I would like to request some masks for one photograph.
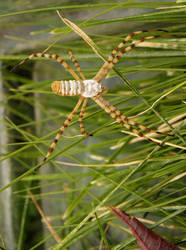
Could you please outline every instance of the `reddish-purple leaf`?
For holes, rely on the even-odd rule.
[[[166,240],[164,239],[154,232],[146,227],[146,226],[134,217],[130,216],[123,211],[116,208],[110,206],[110,208],[114,214],[118,217],[127,225],[128,225],[133,234],[136,238],[141,250],[181,250],[180,248],[172,244]]]

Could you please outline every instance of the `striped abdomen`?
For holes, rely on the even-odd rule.
[[[68,81],[55,81],[53,82],[51,87],[53,92],[59,95],[66,96],[71,96],[80,95],[84,97],[93,97],[97,95],[102,92],[102,89],[101,84],[94,80],[81,80],[83,81],[75,80],[70,80]]]

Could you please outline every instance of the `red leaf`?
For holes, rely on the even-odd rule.
[[[110,208],[114,214],[118,217],[127,225],[128,225],[134,236],[136,237],[137,241],[138,244],[141,250],[181,250],[180,248],[172,244],[166,240],[164,239],[154,232],[146,227],[146,226],[134,217],[130,216],[123,211],[116,208],[110,206]]]

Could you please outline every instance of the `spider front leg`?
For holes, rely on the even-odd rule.
[[[68,63],[59,56],[55,54],[41,53],[34,53],[30,55],[25,59],[18,64],[14,66],[12,70],[10,71],[13,71],[18,67],[23,64],[27,61],[33,59],[34,57],[38,58],[37,57],[41,58],[43,57],[49,59],[53,59],[57,61],[59,63],[77,80],[79,80],[79,77],[78,76],[74,71],[68,64]]]
[[[153,39],[161,37],[166,37],[170,35],[153,35],[144,37],[141,39],[131,43],[131,44],[123,49],[122,48],[134,35],[146,32],[148,31],[135,31],[137,32],[133,32],[126,37],[112,52],[110,56],[109,56],[107,60],[103,65],[94,78],[97,82],[101,82],[107,75],[111,69],[115,66],[116,63],[118,63],[122,55],[128,52],[133,49],[139,44],[144,42],[144,41]],[[158,31],[162,31],[166,32],[165,30],[157,29],[155,30]]]

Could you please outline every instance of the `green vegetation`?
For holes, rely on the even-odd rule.
[[[14,197],[14,214],[17,218],[17,229],[18,249],[26,249],[22,246],[28,245],[28,249],[96,249],[132,249],[138,246],[134,238],[106,206],[118,206],[130,215],[146,219],[146,225],[174,244],[184,248],[185,222],[185,188],[184,179],[185,167],[184,142],[185,94],[186,42],[185,7],[174,2],[145,2],[125,1],[121,3],[111,3],[103,1],[91,1],[91,4],[84,4],[71,5],[65,1],[67,5],[57,7],[51,6],[44,8],[47,4],[27,10],[13,11],[0,15],[3,21],[0,25],[10,31],[6,38],[15,44],[8,55],[1,53],[0,58],[3,62],[4,71],[2,76],[5,89],[5,97],[1,104],[6,110],[4,123],[6,126],[10,142],[5,145],[9,152],[2,154],[1,163],[11,158],[11,164],[14,174],[10,182],[0,188],[1,192],[12,186]],[[54,53],[59,55],[70,63],[68,52],[71,49],[76,57],[87,80],[93,78],[104,62],[84,40],[79,37],[59,19],[55,11],[57,9],[67,18],[80,27],[94,42],[100,54],[107,58],[115,47],[130,33],[136,30],[157,28],[166,29],[165,37],[147,41],[123,56],[121,60],[109,74],[103,84],[109,88],[109,92],[104,97],[119,108],[128,117],[135,116],[134,121],[157,130],[162,123],[172,136],[159,136],[155,138],[164,142],[163,146],[156,145],[149,141],[136,139],[133,135],[125,134],[126,129],[113,122],[113,119],[90,99],[84,120],[85,129],[94,137],[76,136],[81,134],[77,114],[66,130],[48,161],[38,172],[34,171],[46,153],[58,130],[77,102],[78,97],[63,97],[53,94],[50,87],[52,81],[72,79],[71,75],[58,65],[55,61],[43,59],[35,59],[22,65],[15,72],[10,72],[10,68],[33,52],[41,52],[50,47],[47,53]],[[41,232],[40,216],[30,197],[28,190],[32,192],[56,231],[63,241],[56,243],[54,235],[46,229]],[[163,34],[165,32],[153,31],[144,36]],[[132,42],[140,39],[145,35],[141,34],[134,37]],[[9,22],[9,18],[15,18],[14,22]]]

